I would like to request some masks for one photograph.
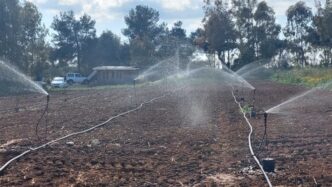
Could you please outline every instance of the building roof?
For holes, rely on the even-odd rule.
[[[92,69],[96,71],[101,70],[112,70],[116,71],[121,70],[125,70],[132,71],[137,70],[139,69],[131,66],[99,66]]]

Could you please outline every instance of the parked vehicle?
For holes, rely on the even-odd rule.
[[[64,78],[65,77],[54,77],[52,81],[51,82],[51,86],[54,88],[64,88],[68,86]]]
[[[65,78],[66,82],[71,85],[75,83],[84,84],[86,84],[88,81],[87,77],[82,76],[80,73],[67,73],[66,77]]]

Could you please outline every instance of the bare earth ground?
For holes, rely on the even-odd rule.
[[[38,151],[30,153],[12,164],[0,175],[0,186],[172,186],[266,186],[264,178],[250,155],[247,139],[249,129],[232,97],[230,90],[214,85],[201,85],[186,88],[144,106],[141,110],[116,119],[92,132],[61,141]],[[58,137],[96,125],[115,115],[133,108],[136,104],[164,94],[166,87],[151,85],[137,88],[136,95],[133,88],[116,88],[107,90],[63,91],[51,93],[51,101],[47,121],[47,138],[45,133],[46,121],[42,121],[39,131],[40,141],[35,134],[35,126],[45,104],[45,97],[38,95],[0,98],[0,161],[1,165],[13,157],[26,150]],[[315,112],[299,107],[298,113],[286,115],[271,114],[268,119],[268,146],[258,150],[258,146],[263,134],[263,120],[260,116],[251,120],[255,130],[253,140],[254,148],[261,158],[270,156],[276,160],[276,173],[269,173],[272,184],[276,186],[332,186],[332,110],[331,105],[321,103],[311,106]],[[304,90],[300,87],[267,82],[259,82],[254,85],[257,89],[256,104],[261,109],[266,109]],[[238,94],[248,101],[252,96],[252,92],[240,89]],[[16,102],[20,102],[20,111],[14,111]],[[74,145],[67,145],[71,141]]]

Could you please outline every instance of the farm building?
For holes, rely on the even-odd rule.
[[[99,85],[106,84],[121,84],[132,83],[135,78],[138,74],[138,68],[136,68],[129,66],[101,66],[93,68],[93,71],[88,78],[89,79],[90,83]]]

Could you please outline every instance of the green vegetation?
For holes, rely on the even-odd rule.
[[[242,107],[242,111],[240,110],[241,113],[244,112],[242,113],[249,114],[251,113],[251,109],[249,105],[247,104]]]
[[[288,84],[292,84],[303,85],[309,87],[313,87],[332,81],[332,68],[316,68],[313,67],[309,68],[296,68],[288,70],[284,70],[276,72],[272,77],[272,79],[278,82]]]

